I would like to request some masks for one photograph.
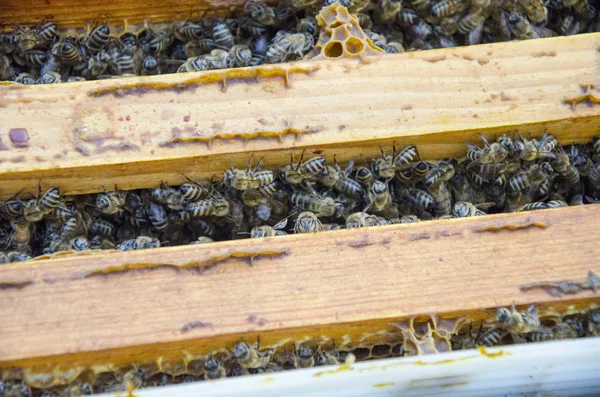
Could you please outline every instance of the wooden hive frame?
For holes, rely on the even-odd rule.
[[[364,341],[377,332],[394,333],[393,320],[425,315],[489,317],[491,307],[537,303],[546,311],[586,308],[599,302],[593,290],[557,297],[540,290],[522,291],[519,286],[538,281],[581,280],[591,271],[600,274],[600,249],[596,243],[600,207],[592,205],[528,213],[519,213],[274,238],[221,242],[203,246],[185,246],[133,252],[95,252],[45,258],[0,266],[0,318],[7,319],[0,328],[0,368],[31,367],[33,372],[59,365],[63,367],[150,360],[179,361],[186,354],[206,354],[211,348],[261,336],[266,346],[290,340],[321,337]],[[244,166],[250,154],[263,157],[268,165],[287,164],[290,154],[304,150],[344,160],[375,156],[381,146],[416,144],[424,158],[431,159],[460,155],[466,143],[517,129],[536,137],[547,128],[562,144],[586,142],[599,133],[598,72],[600,66],[599,33],[526,42],[515,42],[384,56],[364,65],[338,61],[307,62],[223,71],[29,87],[7,84],[0,86],[0,148],[0,194],[4,199],[18,192],[36,192],[39,183],[59,187],[68,194],[95,192],[116,184],[122,189],[146,188],[163,181],[178,185],[186,176],[204,180],[230,166]],[[8,0],[0,8],[14,22],[34,22],[18,11],[17,1]],[[10,130],[26,128],[29,139],[21,148],[10,143]],[[79,26],[83,17],[57,13],[56,18]],[[179,8],[156,18],[169,19]],[[130,16],[117,8],[113,16]]]

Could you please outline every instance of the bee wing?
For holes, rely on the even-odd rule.
[[[474,206],[479,209],[488,209],[495,206],[497,204],[493,202],[487,202],[483,203],[475,204]]]
[[[273,228],[279,230],[283,229],[287,226],[288,220],[289,219],[285,218],[273,226]]]

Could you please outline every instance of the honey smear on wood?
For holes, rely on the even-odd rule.
[[[340,58],[365,60],[365,56],[468,45],[550,37],[600,31],[597,0],[521,0],[517,1],[495,0],[415,0],[404,2],[397,0],[341,0],[337,1],[285,0],[274,6],[260,0],[246,0],[242,16],[218,18],[206,16],[161,24],[151,24],[149,20],[142,26],[130,26],[124,21],[97,22],[79,30],[62,29],[50,20],[41,21],[38,26],[15,26],[11,32],[0,33],[0,79],[25,84],[48,84],[133,76],[141,76],[253,66],[309,59],[333,59]]]

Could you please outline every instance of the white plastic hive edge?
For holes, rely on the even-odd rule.
[[[313,397],[342,396],[454,396],[458,397],[513,396],[600,396],[600,337],[574,340],[515,345],[487,349],[485,353],[478,350],[457,351],[439,355],[415,356],[367,361],[353,364],[348,368],[330,366],[257,375],[137,390],[133,393],[138,397],[197,397],[201,396],[232,397],[308,396]]]

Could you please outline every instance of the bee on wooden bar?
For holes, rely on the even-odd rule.
[[[23,211],[23,215],[28,222],[36,222],[42,220],[47,215],[51,213],[60,203],[61,197],[59,188],[54,188],[50,189],[41,196],[41,186],[39,195],[38,193],[38,198],[27,201],[24,206]]]
[[[272,226],[258,226],[253,228],[250,233],[251,238],[257,238],[278,236],[287,235],[287,233],[283,230],[287,225],[287,219],[285,219]]]
[[[319,220],[315,214],[309,211],[306,211],[299,214],[293,228],[295,234],[304,233],[317,232],[322,231],[322,224]]]
[[[247,168],[246,170],[234,169],[232,166],[230,170],[225,172],[224,179],[234,189],[242,191],[250,189],[257,189],[274,181],[276,175],[271,171],[261,171],[262,165],[263,163],[261,158],[253,170],[252,169],[252,157],[250,157]]]
[[[206,358],[204,363],[205,379],[218,379],[226,377],[227,373],[223,363],[214,358],[213,354],[209,354]]]
[[[293,360],[295,368],[310,368],[315,366],[315,352],[309,347],[305,344],[301,344],[297,349],[294,344],[294,352]]]
[[[509,310],[505,308],[499,308],[497,312],[497,320],[505,329],[514,334],[528,333],[534,331],[540,327],[540,321],[538,317],[538,309],[533,305],[528,307],[525,311],[520,312],[516,310],[514,306]]]
[[[237,343],[233,349],[232,354],[238,363],[244,368],[249,368],[254,369],[264,367],[269,363],[272,357],[273,351],[260,352],[260,337],[257,338],[256,348],[250,345],[248,342],[244,341]]]
[[[160,241],[156,238],[145,236],[141,236],[134,239],[127,240],[122,242],[115,247],[116,250],[127,251],[143,249],[152,248],[156,248],[160,247]]]

